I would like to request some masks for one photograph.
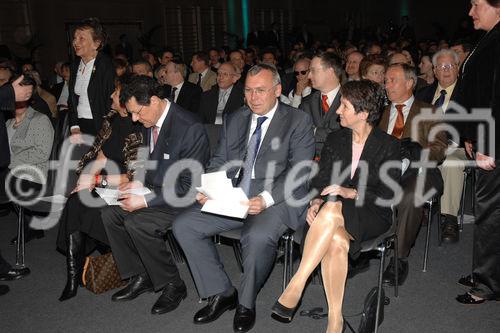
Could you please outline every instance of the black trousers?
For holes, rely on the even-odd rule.
[[[165,207],[144,208],[130,213],[117,206],[109,206],[101,210],[102,219],[111,247],[112,252],[123,280],[146,272],[152,280],[155,291],[163,288],[169,283],[179,284],[181,279],[176,265],[164,239],[154,232],[159,229],[163,230],[170,227],[179,211]]]
[[[492,171],[487,171],[480,169],[476,170],[476,183],[475,194],[476,198],[474,235],[473,242],[473,272],[475,281],[479,285],[471,292],[480,297],[488,299],[495,298],[500,300],[500,160],[496,160],[497,167]]]

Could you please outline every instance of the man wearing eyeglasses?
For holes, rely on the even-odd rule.
[[[440,168],[444,183],[444,190],[441,200],[441,211],[443,223],[442,225],[443,229],[441,235],[444,242],[454,243],[458,241],[459,235],[457,217],[460,205],[462,186],[464,179],[463,171],[465,166],[464,162],[466,158],[465,152],[463,148],[458,148],[459,142],[449,142],[452,152],[447,154],[446,158]],[[437,79],[433,84],[420,90],[416,95],[416,98],[430,104],[439,109],[447,115],[456,111],[448,108],[450,101],[455,101],[457,97],[457,90],[455,87],[457,83],[460,61],[458,54],[454,51],[450,49],[443,49],[434,54],[432,60],[434,73]],[[460,123],[450,123],[460,129]]]
[[[244,100],[243,85],[238,81],[240,78],[239,68],[230,62],[226,62],[219,67],[217,74],[217,84],[210,90],[202,94],[200,102],[199,115],[204,123],[221,125],[223,122],[224,115],[232,112],[236,110],[244,104]]]
[[[244,220],[229,217],[202,213],[199,208],[209,199],[201,193],[197,194],[197,204],[176,218],[173,228],[174,234],[184,251],[201,298],[208,298],[208,305],[199,310],[194,316],[194,324],[204,324],[214,321],[226,311],[236,308],[233,324],[234,332],[247,332],[254,326],[256,298],[273,266],[278,242],[282,234],[289,228],[295,230],[303,224],[299,217],[306,206],[289,204],[290,197],[303,198],[307,192],[306,181],[299,181],[293,190],[285,190],[285,181],[290,170],[299,163],[312,160],[314,152],[314,141],[311,117],[302,111],[277,102],[282,90],[279,75],[274,65],[260,64],[249,69],[246,79],[244,91],[247,105],[225,116],[220,140],[215,154],[210,161],[206,172],[212,172],[224,170],[235,186],[241,187],[248,197],[248,216]],[[240,286],[237,291],[224,269],[211,236],[233,229],[241,229],[241,241],[243,272]],[[234,160],[243,162],[236,167],[226,164]],[[303,175],[300,171],[295,179]]]
[[[295,78],[294,82],[295,86],[288,95],[288,97],[291,106],[295,107],[299,107],[301,103],[303,98],[311,94],[312,90],[311,86],[311,82],[308,76],[310,64],[311,60],[307,58],[301,58],[295,62],[294,67],[294,71],[293,73]]]
[[[182,160],[182,166],[187,166],[192,160],[204,166],[209,156],[209,145],[207,136],[203,126],[196,115],[161,97],[159,84],[152,78],[145,76],[137,76],[121,89],[120,100],[131,114],[133,121],[138,121],[145,126],[143,134],[148,151],[144,181],[135,180],[120,186],[121,195],[119,199],[121,205],[105,207],[101,212],[104,225],[121,277],[129,280],[126,287],[112,295],[112,301],[118,302],[131,300],[146,292],[163,291],[151,310],[151,314],[163,314],[174,310],[186,296],[186,288],[163,238],[157,233],[168,228],[182,208],[176,199],[188,195],[192,186],[199,180],[189,171],[176,172],[172,171]],[[127,193],[127,191],[148,188],[149,194]]]

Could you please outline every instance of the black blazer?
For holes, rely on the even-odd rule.
[[[49,91],[56,99],[56,101],[58,101],[61,95],[65,83],[63,80],[62,82],[54,84],[50,89]]]
[[[110,96],[114,90],[114,80],[115,74],[114,67],[110,58],[103,53],[99,52],[95,60],[90,80],[87,90],[96,132],[97,134],[102,125],[102,117],[108,113],[111,108],[112,101]],[[77,73],[81,58],[77,57],[71,65],[70,72],[68,105],[69,127],[78,125],[78,116],[77,112],[78,98],[74,91]]]
[[[158,163],[155,169],[146,171],[145,180],[145,186],[151,189],[152,193],[145,196],[149,207],[158,206],[169,205],[168,200],[163,193],[164,187],[173,188],[177,197],[182,197],[187,194],[193,185],[193,175],[187,170],[183,170],[176,179],[165,179],[165,175],[173,164],[181,160],[186,159],[196,160],[204,167],[209,158],[210,148],[207,135],[203,125],[195,114],[187,111],[174,103],[171,103],[170,108],[162,126],[159,135],[157,143],[153,151],[149,156],[149,161],[155,161]],[[149,149],[151,137],[151,128],[144,129],[145,142]],[[195,182],[199,182],[198,178]]]
[[[415,94],[415,98],[418,100],[422,101],[429,104],[432,104],[434,96],[438,87],[438,82],[437,80],[432,84],[427,86],[421,89]],[[451,96],[450,101],[457,101],[457,93],[458,89],[457,88],[459,84],[458,81],[453,91]]]
[[[0,163],[0,171],[4,170],[5,169],[9,166],[10,162],[10,151],[8,138],[5,120],[3,113],[4,112],[0,112],[0,156],[1,154]],[[4,186],[4,183],[3,185],[0,186]]]
[[[331,105],[329,111],[325,114],[322,109],[321,91],[315,91],[303,99],[299,107],[301,109],[311,115],[313,120],[315,130],[316,150],[316,156],[320,156],[323,145],[329,133],[340,128],[340,125],[336,111],[340,105],[340,100],[341,96],[339,91]]]
[[[500,130],[498,117],[500,113],[500,23],[499,23],[482,38],[474,50],[465,61],[461,69],[460,85],[455,89],[458,90],[458,99],[461,105],[471,112],[473,108],[482,108],[491,109],[493,118],[495,119],[495,132],[497,137]],[[477,122],[472,119],[463,127],[463,136],[473,140],[477,139]],[[488,143],[491,133],[487,132],[485,140]],[[489,154],[489,147],[487,147],[484,153]],[[479,114],[484,111],[479,110]],[[493,142],[498,141],[494,138]],[[498,160],[498,152],[496,157]]]
[[[214,85],[209,91],[202,93],[198,113],[203,123],[214,124],[216,119],[219,93],[220,90],[218,85]],[[223,111],[223,115],[232,112],[236,110],[244,104],[244,96],[243,87],[241,83],[237,82],[233,87],[229,96],[227,102]]]
[[[365,203],[358,209],[358,214],[349,217],[345,216],[345,223],[347,230],[354,238],[351,254],[359,249],[359,242],[363,240],[364,228],[370,228],[369,223],[380,223],[390,226],[392,212],[390,207],[383,207],[375,203],[378,198],[388,200],[394,197],[394,191],[387,186],[387,181],[381,177],[380,170],[383,164],[388,161],[396,161],[397,167],[388,170],[387,175],[394,184],[399,183],[401,175],[401,164],[400,141],[374,126],[365,144],[358,166],[352,179],[350,177],[350,173],[352,161],[352,129],[344,128],[330,133],[324,145],[319,163],[320,171],[312,181],[312,188],[320,193],[328,185],[336,184],[344,187],[357,189],[359,197]],[[364,160],[368,166],[368,171],[365,184],[360,183],[361,170],[360,165]],[[338,162],[340,167],[337,171],[340,176],[345,169],[347,176],[343,179],[332,179],[334,167]],[[350,218],[356,220],[348,220]]]
[[[188,81],[184,81],[175,103],[185,109],[194,113],[198,112],[202,90],[200,87]],[[167,85],[163,92],[166,93],[168,98],[170,99],[171,91],[172,87]]]

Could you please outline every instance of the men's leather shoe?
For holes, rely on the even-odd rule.
[[[7,294],[10,290],[9,286],[5,285],[0,285],[0,296]]]
[[[231,295],[225,297],[219,294],[209,297],[208,304],[197,312],[194,316],[194,324],[203,324],[211,322],[219,318],[224,312],[228,310],[232,310],[236,307],[238,300],[237,292],[235,288]]]
[[[153,314],[163,314],[172,311],[178,307],[181,301],[187,297],[187,290],[185,285],[182,281],[182,283],[179,287],[171,283],[167,284],[163,290],[161,295],[152,307],[151,312]]]
[[[44,231],[42,230],[28,229],[28,230],[25,234],[25,244],[35,239],[40,239],[44,237],[45,235]],[[11,239],[11,245],[16,245],[17,243],[17,236],[15,236],[15,237]]]
[[[255,313],[255,309],[249,309],[240,304],[236,308],[233,324],[233,328],[234,332],[246,332],[250,331],[253,327],[255,323],[255,319],[256,317]]]
[[[455,216],[447,215],[443,215],[444,219],[444,222],[442,227],[442,231],[441,238],[442,236],[442,241],[448,243],[454,243],[458,242],[459,238],[459,231],[457,219]]]
[[[383,283],[391,286],[395,286],[395,263],[392,257],[388,266],[384,272],[382,277]],[[405,281],[407,277],[408,273],[408,261],[403,259],[398,259],[398,285],[402,285]]]
[[[148,292],[152,292],[154,289],[151,281],[149,276],[145,273],[132,277],[127,286],[116,293],[112,295],[111,301],[126,301],[134,299],[143,293]]]
[[[25,267],[26,268],[15,269],[17,268],[12,268],[8,271],[2,274],[0,274],[0,281],[9,281],[21,279],[23,277],[29,274],[30,274],[30,272],[29,268]]]

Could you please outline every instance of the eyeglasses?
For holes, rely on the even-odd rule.
[[[222,72],[218,71],[217,74],[218,77],[222,77],[225,78],[236,75],[235,73]]]
[[[440,70],[444,71],[446,70],[450,70],[456,67],[456,65],[454,64],[442,64],[440,65],[436,65],[435,68],[436,70]]]
[[[294,71],[294,75],[297,76],[300,74],[302,75],[306,75],[309,71],[310,70],[303,70],[301,71]]]
[[[244,88],[244,93],[247,95],[252,95],[252,93],[254,93],[258,96],[262,96],[272,90],[276,85],[271,86],[273,87],[267,89],[263,88],[257,88],[253,89],[249,88]]]

